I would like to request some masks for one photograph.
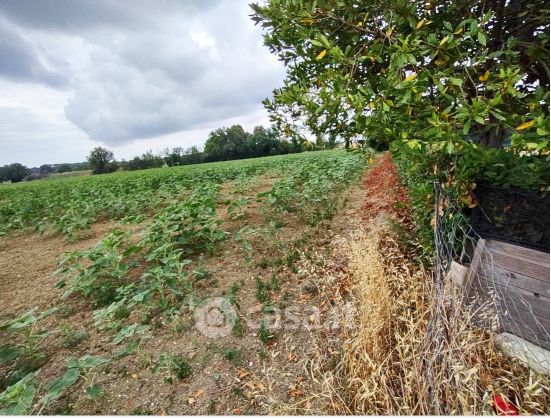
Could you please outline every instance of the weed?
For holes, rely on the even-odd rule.
[[[259,262],[257,263],[257,267],[262,268],[260,269],[265,269],[269,267],[270,265],[270,260],[267,258],[263,256]]]
[[[268,283],[264,283],[261,278],[257,276],[255,280],[256,280],[256,297],[260,303],[269,303],[271,300],[270,286]]]
[[[136,407],[131,411],[131,415],[141,416],[144,415],[150,416],[148,415],[153,415],[153,413],[152,411],[148,409],[144,409],[140,407]]]
[[[238,307],[239,310],[240,306],[238,295],[237,295],[241,287],[242,286],[238,283],[233,283],[230,288],[229,292],[226,295],[231,305],[234,305],[237,309]]]
[[[260,358],[260,359],[265,360],[268,358],[268,354],[264,349],[260,349],[258,350],[258,354]]]
[[[272,273],[270,281],[270,289],[274,291],[279,291],[280,289],[279,281],[275,273]]]
[[[234,365],[236,365],[240,363],[242,358],[242,350],[234,348],[227,348],[223,350],[223,355],[225,359],[229,361]]]
[[[178,322],[173,326],[172,331],[177,334],[180,334],[191,330],[193,326],[193,322],[189,319],[185,319]]]
[[[209,415],[213,415],[216,414],[216,403],[214,400],[210,399],[207,408],[207,412]]]
[[[161,373],[164,377],[165,382],[170,384],[186,378],[191,375],[191,365],[186,359],[181,356],[173,356],[166,353],[161,353],[158,361],[152,369],[153,373]]]
[[[59,313],[62,318],[66,319],[70,317],[75,314],[75,310],[72,306],[68,305],[63,305],[59,307]]]
[[[234,324],[232,328],[232,333],[235,337],[239,337],[240,338],[244,336],[245,332],[245,326],[243,322],[241,317],[237,313]]]
[[[266,344],[271,341],[275,337],[274,334],[269,331],[264,321],[262,321],[261,325],[258,332],[258,338],[265,344]]]
[[[63,341],[63,346],[67,348],[73,348],[79,345],[82,341],[86,340],[89,336],[88,332],[83,329],[79,330],[75,330],[68,326],[62,327]]]

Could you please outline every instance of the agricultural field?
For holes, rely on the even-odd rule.
[[[263,414],[314,409],[306,396],[312,385],[306,375],[305,356],[311,353],[309,324],[316,325],[319,285],[304,273],[303,266],[321,264],[319,250],[329,243],[335,232],[347,225],[347,217],[362,206],[360,181],[369,161],[363,152],[325,151],[105,175],[63,178],[0,186],[0,410],[1,414]],[[295,328],[281,328],[282,322],[296,321]]]

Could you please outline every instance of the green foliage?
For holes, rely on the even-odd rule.
[[[28,168],[23,165],[19,163],[14,163],[0,167],[0,183],[5,182],[9,182],[16,183],[22,181],[23,179],[31,174],[31,172]]]
[[[88,387],[92,387],[90,375],[91,371],[95,368],[109,362],[107,358],[86,355],[77,359],[72,357],[66,360],[66,365],[67,369],[62,376],[55,379],[45,385],[46,395],[40,400],[44,408],[49,403],[58,399],[66,389],[70,388],[74,384],[81,378],[84,378],[87,383],[90,383]]]
[[[225,359],[229,361],[233,364],[236,365],[240,363],[242,358],[242,350],[234,348],[225,348],[222,353]]]
[[[339,205],[337,198],[340,191],[355,180],[367,163],[366,157],[361,154],[343,153],[336,160],[334,154],[323,155],[318,159],[308,161],[301,165],[297,165],[289,170],[284,177],[277,181],[269,191],[257,195],[278,215],[291,212],[296,213],[304,221],[313,226],[323,220],[332,218]]]
[[[95,147],[90,153],[87,159],[92,169],[92,174],[100,174],[112,172],[117,169],[117,165],[114,161],[114,156],[113,152],[101,147]]]
[[[23,415],[29,415],[32,407],[32,403],[34,399],[37,389],[33,382],[34,378],[34,374],[29,374],[13,385],[7,388],[0,396],[0,415],[6,416]]]
[[[122,328],[114,339],[112,343],[115,345],[119,344],[127,338],[130,338],[134,336],[134,334],[143,334],[149,327],[145,325],[139,325],[135,323],[131,325],[123,328]]]
[[[232,305],[239,309],[240,307],[238,293],[241,287],[242,286],[238,283],[233,283],[230,288],[229,292],[226,295],[231,305]]]
[[[253,20],[265,29],[265,43],[287,67],[287,77],[282,88],[276,89],[272,99],[264,101],[272,120],[288,137],[301,136],[301,130],[307,129],[317,135],[339,136],[348,143],[357,140],[379,150],[390,145],[404,180],[411,192],[417,223],[427,234],[430,220],[427,208],[433,180],[438,179],[467,206],[471,204],[468,197],[479,179],[502,185],[518,185],[525,189],[548,192],[549,142],[549,3],[542,0],[530,0],[520,10],[517,3],[497,0],[478,2],[467,0],[432,3],[396,0],[381,2],[377,0],[337,2],[331,0],[301,1],[271,0],[263,4],[252,4]],[[286,210],[295,202],[294,198],[283,200],[291,189],[281,183],[273,193],[273,200]],[[507,152],[491,150],[507,146]],[[524,171],[533,176],[520,177]]]
[[[62,328],[63,338],[64,336],[63,343],[64,347],[71,349],[77,346],[82,342],[89,338],[89,335],[87,331],[83,329],[79,330],[75,330],[70,327],[66,326],[67,327]]]
[[[166,382],[172,384],[178,381],[186,378],[191,375],[191,365],[186,359],[180,356],[173,356],[166,353],[161,353],[158,361],[152,370],[155,373],[159,373],[163,375]]]
[[[129,161],[125,162],[121,162],[121,165],[124,170],[138,170],[154,168],[159,168],[163,166],[165,162],[161,157],[153,154],[151,150],[139,156],[135,157]]]
[[[0,323],[0,332],[4,331],[12,334],[16,337],[11,344],[5,346],[0,349],[0,363],[12,361],[20,357],[28,359],[41,359],[46,356],[38,351],[41,342],[56,332],[39,329],[38,322],[56,312],[59,308],[53,308],[43,312],[36,314],[37,308],[35,307],[24,313],[14,319]]]
[[[266,325],[264,321],[262,321],[261,325],[258,332],[258,338],[265,344],[266,344],[272,340],[275,336],[274,334],[270,332]]]
[[[271,291],[272,289],[270,283],[264,283],[260,277],[256,277],[255,282],[256,280],[256,297],[260,303],[267,303],[271,302]]]
[[[245,326],[243,322],[241,316],[237,315],[234,321],[234,324],[232,328],[232,333],[235,337],[239,337],[240,338],[244,336],[245,332]]]

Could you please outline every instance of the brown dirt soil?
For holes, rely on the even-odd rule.
[[[60,236],[40,237],[37,233],[17,235],[13,234],[3,238],[0,244],[0,295],[2,304],[0,308],[0,319],[9,318],[36,305],[40,309],[45,310],[60,302],[61,294],[53,286],[57,281],[51,276],[56,267],[56,261],[63,253],[90,248],[115,226],[115,222],[106,222],[93,225],[92,231],[85,239],[71,243],[66,241]]]
[[[52,287],[58,281],[51,276],[56,267],[57,258],[64,252],[88,248],[93,245],[115,225],[111,224],[95,224],[92,238],[68,245],[59,237],[41,239],[36,235],[12,236],[0,252],[0,319],[6,319],[34,306],[44,309],[57,305],[63,309],[42,322],[41,327],[60,330],[57,334],[45,340],[41,349],[48,356],[47,363],[38,371],[37,378],[41,387],[64,372],[66,359],[87,354],[112,358],[106,368],[98,369],[90,380],[101,386],[102,398],[93,401],[86,393],[84,381],[80,381],[54,403],[45,408],[43,414],[273,414],[327,413],[327,407],[314,404],[311,395],[317,389],[309,370],[309,360],[315,357],[312,332],[304,327],[294,330],[288,328],[276,329],[274,338],[266,344],[259,341],[257,329],[246,327],[247,312],[257,310],[253,318],[257,319],[264,305],[257,299],[257,280],[269,285],[275,277],[278,288],[268,292],[272,304],[283,310],[288,307],[307,326],[317,326],[316,311],[325,300],[314,278],[303,270],[304,265],[320,264],[321,249],[330,245],[332,237],[348,231],[359,221],[364,194],[361,183],[346,193],[342,208],[330,222],[321,222],[314,228],[305,225],[293,214],[284,215],[285,225],[271,228],[269,222],[279,215],[271,214],[256,197],[258,193],[269,190],[277,178],[265,175],[236,193],[233,185],[223,185],[218,215],[224,220],[223,228],[228,234],[226,241],[219,245],[213,255],[205,255],[190,266],[190,271],[201,269],[209,273],[206,279],[192,273],[197,298],[228,296],[233,285],[237,288],[238,313],[245,327],[244,335],[233,334],[220,338],[208,338],[196,329],[192,310],[184,306],[174,318],[160,316],[148,319],[149,329],[143,336],[137,351],[123,358],[112,357],[127,344],[111,344],[114,332],[100,331],[92,324],[93,307],[81,298],[73,297],[63,301],[61,291]],[[191,364],[191,376],[171,384],[166,382],[163,374],[151,372],[162,353],[185,358]],[[244,217],[232,221],[227,214],[226,199],[248,198]],[[235,233],[247,225],[256,230],[245,237],[254,250],[249,254]],[[68,344],[68,331],[85,330],[89,336],[78,344]],[[139,313],[132,315],[128,323],[139,322]]]

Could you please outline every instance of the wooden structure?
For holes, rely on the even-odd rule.
[[[549,254],[531,249],[495,240],[485,239],[480,239],[475,248],[471,263],[468,267],[460,265],[454,262],[451,267],[450,276],[456,285],[465,287],[465,295],[467,300],[474,301],[479,305],[490,302],[497,311],[501,331],[513,334],[544,348],[549,349],[550,315],[550,259]]]

